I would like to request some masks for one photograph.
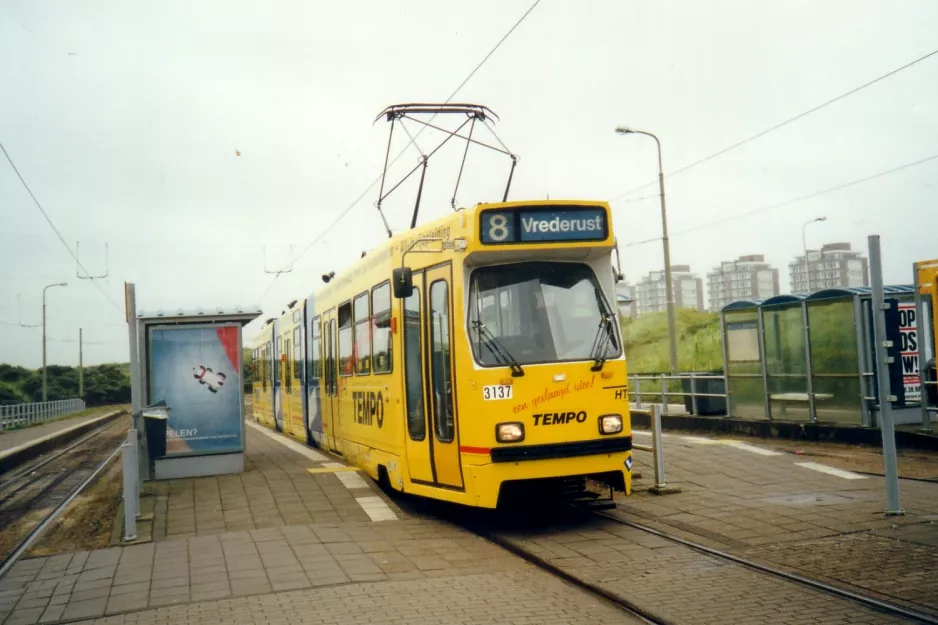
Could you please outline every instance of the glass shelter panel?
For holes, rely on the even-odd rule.
[[[809,333],[812,361],[812,377],[818,421],[862,425],[861,389],[854,303],[852,298],[836,300],[808,302]]]
[[[790,421],[809,421],[809,414],[806,355],[804,337],[804,327],[801,301],[774,306],[763,307],[764,336],[768,391],[773,418]]]
[[[766,417],[764,413],[762,373],[759,346],[758,323],[758,310],[753,308],[741,310],[728,311],[724,314],[724,318],[727,359],[727,382],[733,416],[748,419],[762,419]]]

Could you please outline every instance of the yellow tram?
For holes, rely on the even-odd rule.
[[[535,201],[484,204],[461,210],[394,237],[338,275],[323,276],[326,285],[303,300],[291,303],[279,318],[266,321],[253,346],[259,384],[255,384],[255,420],[333,452],[398,491],[489,509],[513,492],[561,488],[588,477],[629,493],[631,489],[631,438],[625,362],[614,301],[613,234],[608,203],[583,201]]]

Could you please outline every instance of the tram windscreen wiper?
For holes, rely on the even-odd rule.
[[[590,354],[590,358],[594,359],[594,363],[590,370],[594,371],[601,371],[606,360],[607,347],[613,340],[613,334],[612,323],[614,316],[608,313],[602,315],[600,321]]]
[[[512,377],[520,377],[525,374],[520,364],[499,342],[492,332],[480,321],[472,321],[472,324],[481,337],[485,339],[488,347],[501,363],[509,365],[512,373]]]

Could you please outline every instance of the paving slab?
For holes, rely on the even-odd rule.
[[[306,448],[278,434],[260,431],[249,423],[246,432],[245,471],[240,474],[151,482],[144,485],[141,500],[141,510],[146,515],[152,515],[152,525],[141,533],[152,532],[152,539],[157,542],[176,538],[311,524],[331,524],[393,520],[405,514],[379,492],[370,479],[359,479],[352,489],[346,486],[335,471],[314,472],[328,464],[343,466],[334,458]],[[357,475],[359,471],[343,471]]]
[[[447,522],[410,516],[392,502],[369,479],[341,480],[348,470],[311,471],[337,459],[303,451],[248,426],[245,473],[238,475],[198,478],[150,484],[154,516],[154,542],[22,560],[0,582],[0,623],[114,622],[199,623],[307,622],[328,623],[369,622],[410,623],[468,622],[481,623],[592,623],[637,622],[620,610],[560,582],[503,549]]]
[[[376,623],[426,625],[445,623],[461,623],[481,625],[559,624],[584,625],[640,622],[608,604],[601,603],[556,579],[538,571],[520,571],[483,573],[460,576],[370,583],[352,583],[345,586],[296,590],[272,594],[207,601],[85,621],[83,625],[115,625],[129,623],[173,624],[182,623],[224,624],[273,623],[313,623],[325,625],[347,625],[351,623]]]
[[[37,440],[92,421],[112,412],[114,410],[101,410],[93,413],[80,416],[69,417],[21,428],[3,430],[0,434],[0,455],[20,446],[26,445]]]
[[[741,445],[726,437],[683,436],[675,434],[664,437],[667,482],[681,485],[682,493],[657,497],[646,490],[653,474],[651,453],[636,451],[635,468],[647,477],[637,481],[633,497],[619,501],[619,511],[628,517],[703,544],[769,563],[887,600],[903,603],[922,611],[938,613],[938,502],[938,483],[900,480],[900,492],[904,516],[885,516],[885,483],[884,478],[842,471],[828,472],[822,462],[805,462],[804,456],[778,452],[768,455],[762,452],[772,450],[770,444],[760,444],[758,440]],[[811,443],[805,442],[802,447],[809,453]],[[643,434],[636,434],[636,440],[641,443]]]

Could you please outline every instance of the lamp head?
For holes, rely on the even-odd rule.
[[[631,134],[635,132],[632,128],[622,126],[617,128],[616,127],[615,132],[621,134]]]

